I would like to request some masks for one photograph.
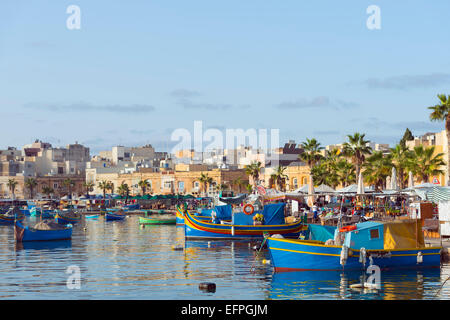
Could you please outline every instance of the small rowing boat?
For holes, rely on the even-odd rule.
[[[106,212],[105,215],[106,221],[123,220],[125,219],[126,215],[123,211],[124,210],[119,210],[113,213],[111,212]]]
[[[72,225],[70,224],[63,226],[53,222],[49,221],[41,222],[37,224],[32,228],[28,226],[23,226],[21,222],[16,220],[14,226],[14,233],[16,242],[33,241],[65,240],[71,239],[72,235]]]
[[[20,221],[24,220],[25,216],[21,211],[19,208],[15,207],[10,209],[5,213],[4,214],[0,214],[0,225],[2,225],[6,224],[10,225],[14,224],[14,220],[18,220]]]
[[[71,210],[67,211],[58,211],[55,217],[56,222],[60,224],[73,224],[79,222],[81,219],[81,214]]]

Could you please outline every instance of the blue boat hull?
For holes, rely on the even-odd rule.
[[[220,224],[206,222],[199,220],[194,217],[187,211],[185,218],[185,235],[186,239],[212,239],[210,238],[218,239],[263,239],[264,233],[275,234],[283,234],[284,237],[298,237],[303,230],[307,230],[307,227],[304,226],[301,221],[292,224],[276,225],[242,225]]]
[[[126,216],[124,215],[119,215],[107,213],[105,215],[106,222],[107,221],[124,220]]]
[[[16,221],[15,226],[15,238],[17,242],[34,241],[40,241],[63,240],[72,239],[72,225],[66,227],[68,228],[61,230],[33,230],[28,227],[24,227],[19,221]]]
[[[307,271],[319,270],[323,271],[330,270],[360,270],[365,267],[359,260],[360,252],[357,250],[350,249],[347,261],[343,267],[340,263],[340,258],[342,247],[338,246],[326,246],[316,241],[270,238],[270,236],[267,242],[271,258],[272,264],[276,272],[283,271]],[[367,257],[365,266],[369,266],[369,256],[372,255],[373,263],[382,269],[399,268],[424,267],[440,267],[440,247],[425,247],[427,248],[409,249],[383,250],[367,250]],[[417,256],[420,251],[423,259],[422,263],[417,263]]]
[[[78,218],[73,218],[67,217],[58,213],[55,216],[55,221],[60,224],[74,224],[80,221],[81,220],[81,216],[77,219]]]

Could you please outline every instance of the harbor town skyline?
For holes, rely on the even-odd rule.
[[[161,150],[170,151],[170,133],[179,128],[190,128],[195,120],[203,120],[206,126],[223,130],[227,128],[280,129],[280,142],[315,137],[324,145],[338,143],[354,132],[364,132],[369,140],[393,145],[408,126],[415,135],[442,130],[442,124],[428,121],[427,107],[434,104],[438,93],[445,91],[450,81],[450,63],[447,58],[449,44],[442,41],[450,24],[444,15],[450,7],[447,1],[437,1],[432,9],[425,4],[417,2],[408,3],[406,16],[404,4],[379,1],[382,22],[379,31],[366,28],[368,2],[349,5],[287,2],[282,7],[274,2],[259,3],[257,8],[235,1],[220,4],[201,1],[172,4],[137,2],[127,7],[108,5],[104,2],[77,1],[81,14],[80,30],[71,30],[66,27],[68,3],[22,3],[17,11],[15,0],[1,3],[0,20],[10,31],[1,35],[0,85],[2,89],[0,104],[3,119],[1,148],[27,144],[38,138],[60,146],[77,141],[90,146],[93,153],[117,145],[142,145],[150,143]],[[413,22],[427,20],[426,24]],[[16,129],[19,120],[22,129]]]

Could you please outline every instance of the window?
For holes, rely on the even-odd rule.
[[[293,187],[296,188],[297,188],[298,184],[297,178],[294,178],[293,181]]]
[[[373,239],[378,239],[379,237],[379,230],[377,229],[371,229],[370,232],[370,237],[371,241]]]
[[[54,189],[58,188],[58,184],[56,183],[54,183],[53,186]]]

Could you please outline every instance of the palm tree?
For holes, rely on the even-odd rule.
[[[285,186],[285,181],[288,177],[284,172],[286,169],[286,167],[278,166],[275,170],[275,171],[271,176],[271,177],[275,183],[275,184],[277,191],[279,186],[281,190],[284,184]]]
[[[114,189],[115,189],[114,183],[113,183],[110,181],[108,181],[108,186],[110,186],[106,189],[109,190],[112,195],[114,193]]]
[[[15,199],[15,191],[16,187],[18,184],[18,182],[17,181],[13,179],[9,179],[7,183],[8,188],[12,195],[12,198]]]
[[[121,197],[126,196],[125,203],[126,204],[127,204],[130,191],[128,184],[125,184],[123,180],[121,184],[118,188],[118,192]]]
[[[370,141],[364,140],[365,134],[356,133],[353,135],[347,135],[349,141],[344,143],[343,148],[343,152],[345,156],[350,157],[352,161],[355,166],[355,171],[356,177],[359,177],[360,171],[363,164],[365,160],[366,155],[370,155],[372,151],[371,147],[367,145]]]
[[[149,181],[147,180],[140,180],[138,183],[139,187],[140,187],[142,192],[142,196],[144,196],[148,187],[149,189],[151,186]]]
[[[421,145],[414,147],[412,159],[409,162],[409,166],[414,175],[419,178],[423,182],[428,182],[430,176],[437,175],[446,173],[445,171],[439,168],[446,165],[443,159],[444,153],[439,153],[434,156],[435,150],[435,145],[427,148]]]
[[[304,151],[300,154],[299,159],[305,162],[308,166],[310,170],[310,180],[309,182],[311,186],[314,186],[313,176],[312,172],[314,166],[324,158],[320,152],[323,148],[324,147],[321,147],[319,142],[314,138],[310,139],[307,138],[306,141],[301,144]]]
[[[52,198],[49,196],[54,193],[54,189],[49,186],[45,186],[47,185],[43,186],[42,191],[46,196],[48,198]]]
[[[356,178],[355,169],[353,165],[345,159],[340,159],[336,164],[336,171],[338,178],[339,183],[340,183],[345,187],[346,187],[351,184],[356,183]]]
[[[373,153],[370,157],[368,157],[363,165],[363,174],[367,183],[374,184],[377,191],[381,191],[385,185],[387,177],[391,174],[393,165],[391,159],[392,155],[384,156],[381,150]]]
[[[395,147],[390,149],[391,151],[392,158],[391,158],[393,166],[396,168],[398,185],[400,186],[400,189],[404,189],[407,183],[408,178],[407,171],[412,156],[412,152],[407,148],[405,144],[398,143]]]
[[[259,177],[261,170],[261,162],[257,161],[255,161],[245,167],[245,172],[247,175],[252,177],[255,188],[256,187],[258,183]]]
[[[248,193],[252,193],[253,189],[252,185],[248,183],[247,182],[246,189]]]
[[[111,185],[110,187],[110,182],[106,181],[107,180],[102,180],[104,181],[99,182],[98,186],[101,190],[102,188],[103,194],[103,199],[106,200],[106,190],[110,189]]]
[[[37,183],[36,179],[32,178],[27,178],[25,181],[24,185],[29,189],[30,194],[30,198],[33,199],[33,191],[36,186],[37,186]]]
[[[450,142],[450,95],[446,96],[445,94],[438,94],[437,96],[439,100],[439,104],[427,108],[432,111],[429,117],[431,121],[445,121],[445,127],[447,138],[447,142]],[[450,172],[450,151],[447,154],[447,159],[444,160],[447,162],[447,176]]]
[[[241,179],[241,177],[238,177],[238,178],[232,181],[232,185],[237,186],[238,190],[238,193],[241,193],[241,188],[247,185],[247,182]]]
[[[199,179],[199,181],[203,184],[205,195],[207,194],[207,187],[213,183],[213,178],[208,176],[208,174],[201,173],[201,175]]]
[[[75,185],[75,183],[72,179],[68,178],[63,181],[63,185],[67,187],[68,189],[68,199],[70,195],[70,199],[72,199],[72,189]]]
[[[83,185],[84,189],[85,187],[86,193],[87,198],[89,198],[89,192],[93,190],[94,184],[93,182],[84,182]]]

